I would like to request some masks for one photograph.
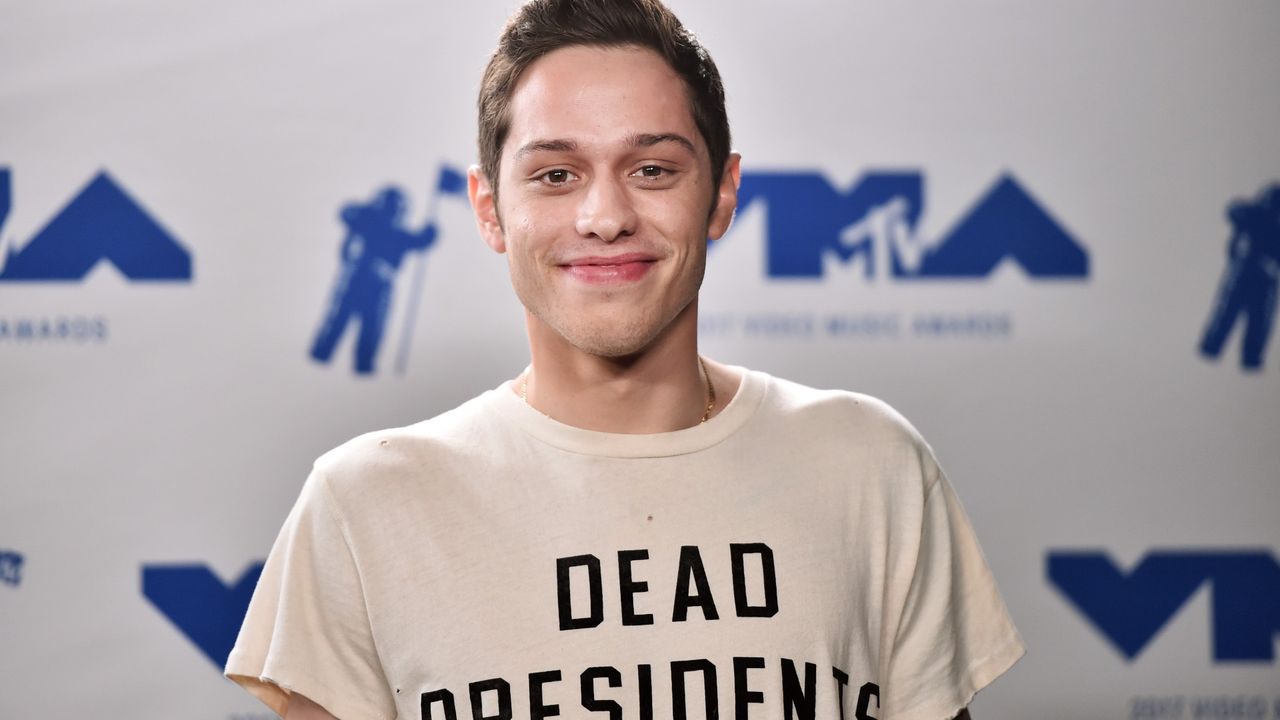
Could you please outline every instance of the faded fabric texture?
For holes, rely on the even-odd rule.
[[[705,425],[657,435],[616,435],[571,428],[536,412],[504,385],[430,421],[356,438],[319,458],[271,553],[225,672],[282,715],[291,690],[307,695],[342,720],[412,718],[560,717],[696,718],[720,716],[945,720],[1018,659],[1024,650],[959,502],[925,442],[899,414],[875,398],[848,392],[815,390],[745,370],[741,388],[727,408]]]

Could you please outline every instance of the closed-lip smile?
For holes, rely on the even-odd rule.
[[[611,256],[586,256],[574,258],[559,265],[571,276],[580,281],[593,284],[607,284],[632,282],[642,279],[659,259],[655,255],[644,253],[625,253]]]

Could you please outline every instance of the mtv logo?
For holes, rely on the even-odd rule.
[[[109,262],[130,280],[190,281],[192,277],[191,254],[112,178],[105,171],[98,174],[19,250],[9,247],[0,270],[0,281],[79,281],[101,262]],[[11,208],[11,177],[8,169],[0,167],[0,230]]]
[[[831,255],[844,264],[863,259],[866,278],[928,279],[985,278],[1006,258],[1018,264],[1033,278],[1086,278],[1089,271],[1088,255],[1082,246],[1009,174],[999,178],[952,229],[938,240],[922,237],[918,230],[923,210],[923,176],[917,172],[880,172],[864,175],[845,192],[834,187],[818,172],[743,172],[738,208],[743,211],[756,201],[767,205],[767,274],[776,278],[821,278],[824,258]]]
[[[16,552],[6,550],[0,552],[0,581],[11,586],[16,587],[21,583],[21,572],[24,559],[22,555]]]
[[[1094,551],[1056,551],[1048,553],[1047,570],[1048,580],[1130,661],[1137,657],[1157,633],[1176,615],[1197,589],[1207,582],[1211,584],[1212,598],[1213,658],[1217,661],[1275,662],[1274,637],[1280,630],[1280,565],[1268,550],[1248,551],[1151,551],[1128,573],[1119,569],[1106,553]]]

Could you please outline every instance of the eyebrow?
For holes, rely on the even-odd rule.
[[[677,133],[639,133],[628,136],[625,140],[626,145],[636,148],[646,148],[655,146],[665,143],[674,143],[681,146],[689,152],[696,155],[696,150],[692,141]],[[513,156],[513,160],[518,160],[528,155],[538,152],[575,152],[579,150],[580,146],[576,141],[568,139],[539,139],[530,142],[521,147]]]
[[[696,150],[694,144],[687,138],[681,135],[674,133],[646,134],[642,133],[632,135],[627,138],[627,143],[633,147],[652,147],[664,143],[672,142],[682,146],[692,154],[696,154]]]
[[[553,139],[549,140],[535,140],[528,143],[523,146],[514,154],[513,159],[518,160],[525,156],[537,152],[573,152],[578,150],[579,146],[577,142],[566,139]]]

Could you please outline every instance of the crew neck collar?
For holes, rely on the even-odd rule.
[[[768,376],[761,372],[734,367],[742,379],[734,396],[722,410],[706,422],[689,428],[664,433],[640,434],[611,433],[584,429],[562,423],[547,416],[525,403],[513,389],[513,381],[504,382],[501,386],[485,393],[485,400],[502,418],[515,424],[518,428],[542,442],[572,453],[604,457],[629,458],[663,457],[693,453],[715,445],[729,437],[754,415],[765,395],[768,385]]]

